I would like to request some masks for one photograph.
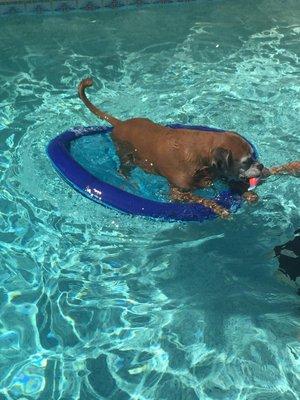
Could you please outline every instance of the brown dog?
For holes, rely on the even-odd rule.
[[[171,196],[173,200],[200,203],[210,208],[221,217],[225,218],[229,216],[229,211],[219,205],[215,201],[202,198],[193,194],[192,191],[198,188],[210,186],[215,179],[225,179],[229,182],[239,181],[238,189],[248,201],[257,201],[257,195],[252,192],[247,192],[249,186],[248,179],[254,177],[259,178],[269,173],[255,158],[254,152],[251,146],[245,139],[235,132],[215,132],[197,131],[190,129],[175,129],[159,125],[146,118],[137,118],[121,121],[95,107],[87,98],[85,94],[85,88],[93,85],[92,79],[88,78],[81,81],[78,87],[78,92],[81,99],[93,113],[113,125],[112,138],[115,144],[120,161],[120,172],[123,176],[128,177],[132,168],[139,165],[145,172],[161,175],[167,179],[171,188]]]

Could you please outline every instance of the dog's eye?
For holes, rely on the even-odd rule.
[[[246,159],[242,161],[242,165],[243,167],[250,166],[252,162],[252,160],[253,159],[249,158],[247,159]]]

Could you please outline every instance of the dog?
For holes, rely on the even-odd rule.
[[[250,178],[263,178],[273,173],[256,159],[255,152],[247,140],[237,133],[229,131],[224,132],[212,131],[201,131],[190,129],[176,129],[159,125],[146,118],[134,118],[122,121],[102,111],[90,102],[85,93],[85,89],[93,85],[93,81],[90,77],[82,80],[78,86],[78,93],[80,98],[90,111],[113,126],[112,136],[120,161],[119,173],[127,179],[132,169],[137,166],[141,168],[148,173],[157,174],[166,178],[169,182],[171,199],[175,201],[192,202],[201,204],[211,209],[222,218],[230,217],[230,212],[215,201],[203,198],[192,193],[196,189],[211,186],[214,180],[221,179],[227,181],[233,190],[240,193],[248,202],[254,202],[258,200],[257,193],[248,191]]]

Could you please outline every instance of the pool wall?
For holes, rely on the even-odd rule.
[[[196,1],[198,0],[67,0],[65,1],[57,0],[0,0],[0,16],[19,14],[41,14],[48,13],[67,12],[76,10],[95,11],[109,8],[134,7],[138,7],[149,4],[183,3],[187,3]]]

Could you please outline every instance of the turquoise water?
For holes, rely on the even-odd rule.
[[[254,206],[244,205],[230,221],[218,220],[206,223],[165,223],[122,215],[93,203],[76,193],[57,176],[45,154],[45,146],[52,137],[72,126],[98,124],[98,120],[86,110],[76,96],[75,89],[80,78],[90,75],[95,78],[95,86],[89,91],[92,100],[117,117],[145,116],[162,123],[192,123],[236,130],[257,144],[263,162],[270,166],[299,158],[299,2],[272,0],[239,1],[202,1],[190,4],[150,7],[137,10],[109,10],[97,13],[71,13],[67,15],[7,17],[0,20],[0,109],[1,227],[0,278],[0,399],[71,399],[248,400],[299,400],[300,347],[299,299],[291,288],[277,279],[278,262],[272,255],[273,247],[292,238],[294,230],[299,227],[299,179],[290,177],[272,178],[259,188],[260,202]]]

